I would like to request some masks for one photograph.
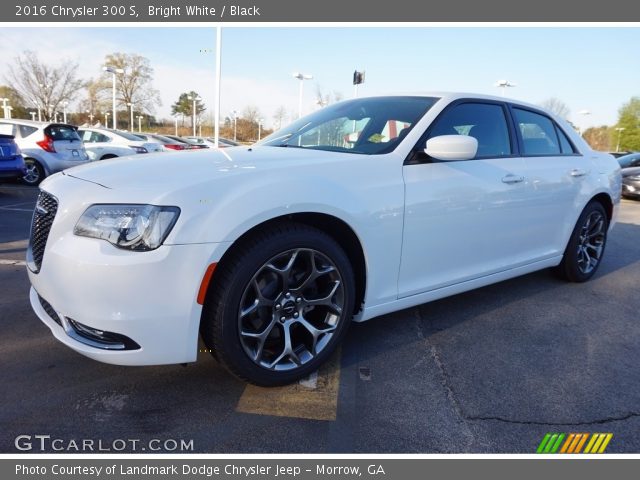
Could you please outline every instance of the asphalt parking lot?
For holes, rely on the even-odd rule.
[[[109,446],[119,439],[139,439],[138,452],[152,439],[192,441],[194,452],[225,453],[279,452],[328,453],[356,452],[425,453],[533,453],[546,432],[612,432],[608,453],[640,452],[640,299],[637,293],[640,277],[640,202],[623,201],[619,222],[611,234],[603,263],[594,280],[585,284],[567,284],[544,271],[355,325],[332,363],[302,384],[269,390],[248,386],[228,374],[205,351],[199,354],[198,362],[187,366],[121,367],[106,365],[87,359],[58,343],[31,310],[28,300],[28,279],[23,261],[37,189],[14,185],[0,186],[0,383],[2,387],[0,418],[0,452],[16,453],[15,438],[20,435],[46,435],[63,440],[96,439]]]

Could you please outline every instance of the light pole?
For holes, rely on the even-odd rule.
[[[125,70],[109,66],[104,66],[103,69],[104,71],[112,74],[112,100],[113,122],[113,130],[117,129],[117,123],[116,100],[116,74],[123,74]],[[105,127],[107,126],[105,121]]]
[[[175,136],[178,136],[178,119],[177,114],[174,118],[175,124]]]
[[[37,102],[38,112],[38,121],[42,121],[41,114],[41,110],[45,108],[49,96],[47,92],[47,85],[43,84],[44,83],[39,83],[40,88],[43,90],[44,94],[44,100],[45,104],[41,107],[39,99]]]
[[[625,127],[618,127],[614,129],[618,132],[618,137],[617,141],[616,152],[619,152],[620,146],[621,134],[625,129]]]
[[[232,112],[234,123],[234,143],[237,139],[237,112],[238,111],[234,110]]]
[[[591,113],[588,109],[584,109],[578,112],[581,115],[586,116],[591,114]],[[581,136],[582,136],[583,133],[583,129],[581,128],[579,128],[578,131]]]
[[[130,102],[127,103],[127,104],[130,108],[130,131],[133,132],[134,130],[134,104]]]
[[[140,134],[141,130],[141,120],[143,119],[143,115],[139,115],[137,116],[138,122],[138,131]]]
[[[29,113],[31,116],[31,120],[34,121],[35,121],[36,112],[34,111],[30,111]]]
[[[501,96],[505,97],[505,92],[506,88],[515,87],[517,86],[517,84],[509,81],[507,80],[502,79],[497,81],[494,85],[496,87],[501,88]]]
[[[62,103],[63,107],[63,121],[66,125],[67,121],[67,111],[66,109],[69,104],[69,102],[67,101],[65,101]]]
[[[313,75],[309,74],[304,74],[297,72],[293,72],[292,76],[300,81],[299,88],[299,105],[298,118],[302,117],[302,108],[303,90],[303,86],[304,80],[308,80],[313,79]]]
[[[260,118],[259,120],[258,118],[258,141],[262,140],[261,139],[261,134],[262,124],[264,120],[265,119]]]
[[[187,98],[193,102],[192,111],[193,117],[192,121],[193,133],[194,138],[196,135],[196,107],[197,101],[201,100],[201,99],[197,94],[195,95],[188,95],[188,97]]]
[[[88,115],[88,117],[91,125],[93,122],[94,116],[92,112],[92,111],[87,110],[86,112]]]
[[[3,103],[2,109],[3,107],[3,114],[5,119],[9,119],[10,118],[9,109],[8,111],[9,107],[8,104],[9,98],[0,98],[0,102],[1,100]]]
[[[108,126],[108,116],[111,114],[108,112],[104,112],[105,128],[109,127]]]

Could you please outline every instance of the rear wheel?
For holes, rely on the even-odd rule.
[[[28,185],[32,186],[36,186],[44,179],[45,175],[44,169],[38,161],[34,159],[30,158],[26,158],[25,161],[26,170],[26,174],[22,178],[22,182]]]
[[[355,293],[352,267],[342,248],[329,236],[323,232],[304,225],[288,224],[266,230],[245,243],[224,262],[216,272],[205,306],[201,326],[201,335],[208,348],[232,373],[252,383],[268,386],[290,383],[315,371],[331,354],[344,335],[351,320]]]
[[[601,203],[594,201],[587,205],[580,216],[573,231],[561,263],[557,268],[557,272],[566,280],[574,282],[584,282],[590,279],[596,272],[601,262],[605,249],[609,222],[604,208]]]

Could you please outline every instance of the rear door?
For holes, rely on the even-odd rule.
[[[525,166],[525,174],[532,187],[532,200],[529,206],[527,218],[528,228],[536,240],[531,253],[533,257],[546,257],[563,254],[569,234],[573,229],[579,213],[591,194],[591,187],[588,182],[592,167],[590,159],[580,154],[559,125],[543,112],[512,104],[511,109]]]
[[[60,124],[52,124],[47,126],[44,130],[45,135],[52,140],[55,151],[61,159],[66,161],[81,160],[87,160],[87,155],[83,143],[76,129],[70,125]]]

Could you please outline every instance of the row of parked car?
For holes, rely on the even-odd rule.
[[[78,127],[62,123],[39,122],[27,120],[3,119],[0,123],[0,179],[20,179],[28,185],[37,185],[46,177],[57,172],[89,161],[104,160],[119,157],[165,151],[184,151],[215,147],[214,139],[204,137],[183,137],[145,133],[137,134],[104,128],[92,127]],[[219,139],[219,148],[239,145],[227,139]]]

